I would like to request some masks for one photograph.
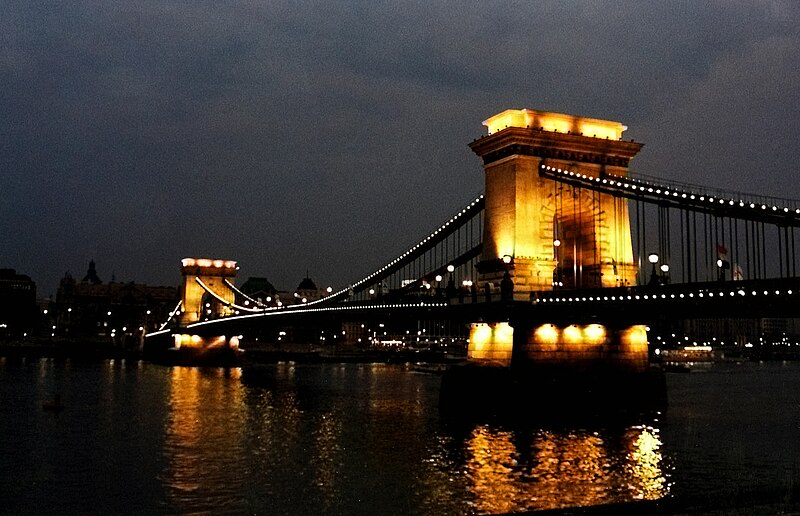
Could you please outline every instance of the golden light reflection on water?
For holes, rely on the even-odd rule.
[[[466,474],[469,491],[473,497],[472,506],[476,512],[494,514],[525,510],[535,510],[594,505],[645,499],[656,499],[666,496],[668,487],[660,450],[661,444],[657,429],[646,426],[630,427],[621,432],[603,432],[575,431],[571,432],[539,431],[528,437],[480,425],[472,431],[465,444],[467,453]]]
[[[168,496],[177,503],[200,492],[215,492],[214,496],[206,500],[212,507],[214,503],[224,504],[223,499],[230,495],[223,490],[208,489],[210,485],[226,477],[226,462],[224,454],[242,440],[241,430],[242,426],[236,415],[242,413],[243,399],[238,380],[241,373],[236,369],[204,369],[185,367],[175,367],[170,370],[169,411],[165,431],[165,454],[167,463],[163,479],[168,490]],[[235,381],[219,381],[222,376]]]
[[[653,500],[665,496],[668,491],[667,481],[662,471],[662,455],[660,450],[662,443],[658,436],[658,429],[650,427],[629,428],[629,432],[636,438],[633,442],[633,447],[629,452],[629,463],[631,470],[631,475],[634,480],[631,485],[635,497],[647,500]]]

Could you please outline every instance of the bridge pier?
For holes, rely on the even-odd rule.
[[[472,325],[467,362],[450,369],[442,378],[440,405],[444,413],[456,415],[496,415],[527,418],[542,416],[584,416],[601,415],[609,412],[657,410],[666,404],[666,388],[662,371],[649,366],[646,328],[639,324],[628,324],[618,321],[604,325],[593,322],[586,324],[558,324],[534,322],[524,317],[512,317],[509,322],[481,322]]]
[[[478,365],[487,365],[511,368],[537,374],[568,371],[576,374],[600,370],[618,373],[643,373],[649,368],[647,334],[645,325],[617,323],[605,325],[594,322],[587,324],[560,324],[531,322],[528,318],[519,317],[508,322],[479,322],[471,325],[468,353],[468,360]]]

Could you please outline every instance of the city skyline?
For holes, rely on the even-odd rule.
[[[563,3],[543,4],[484,2],[477,5],[355,2],[294,4],[241,2],[234,5],[86,2],[79,5],[42,5],[13,1],[0,21],[4,42],[0,49],[0,141],[4,188],[0,192],[0,265],[34,278],[41,296],[53,295],[65,271],[81,278],[92,259],[106,280],[177,286],[181,257],[196,256],[237,260],[241,279],[262,275],[279,288],[293,289],[307,273],[319,284],[340,287],[360,279],[413,244],[483,190],[483,167],[466,145],[486,132],[480,121],[506,109],[532,108],[619,121],[630,128],[623,136],[646,144],[630,166],[634,173],[729,190],[800,199],[794,163],[800,119],[796,100],[800,95],[800,6],[790,2],[648,3]]]

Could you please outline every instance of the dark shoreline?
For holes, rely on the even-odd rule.
[[[47,341],[41,342],[7,343],[0,344],[0,357],[11,358],[41,358],[95,360],[120,359],[140,360],[167,365],[227,366],[232,367],[256,364],[272,364],[282,362],[311,363],[414,363],[418,362],[447,364],[461,361],[467,357],[451,357],[439,352],[419,350],[388,351],[366,350],[295,351],[254,349],[235,353],[230,350],[220,350],[209,353],[177,352],[173,351],[154,353],[145,353],[138,349],[117,347],[107,342],[75,341]]]

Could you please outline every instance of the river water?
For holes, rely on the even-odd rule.
[[[669,407],[661,414],[634,416],[623,421],[581,422],[579,418],[545,423],[455,422],[441,419],[437,407],[440,378],[403,365],[365,364],[277,364],[253,370],[168,367],[133,361],[80,362],[72,360],[0,359],[0,511],[10,513],[172,513],[293,514],[489,514],[648,500],[676,501],[679,507],[713,507],[730,503],[751,506],[784,502],[796,488],[800,455],[800,365],[791,363],[719,364],[705,371],[668,374]],[[64,410],[43,410],[43,404],[59,393]]]

